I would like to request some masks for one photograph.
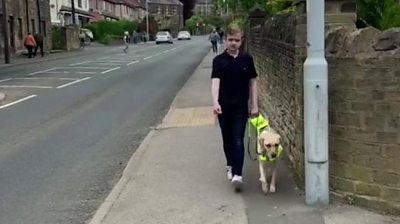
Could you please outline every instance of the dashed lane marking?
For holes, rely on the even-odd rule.
[[[76,80],[72,82],[56,87],[57,89],[61,89],[72,85],[76,84],[80,82],[84,82],[83,81],[91,79],[91,77],[87,77],[85,78]]]
[[[0,109],[3,109],[11,106],[22,102],[25,101],[26,101],[37,96],[38,95],[30,95],[30,96],[23,98],[7,104],[0,106]]]
[[[114,67],[116,68],[112,68],[102,72],[100,73],[104,74],[109,73],[109,72],[122,68],[120,67]]]
[[[127,64],[129,66],[133,64],[135,64],[139,62],[140,61],[137,60],[133,61]]]

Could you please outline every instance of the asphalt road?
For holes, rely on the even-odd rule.
[[[120,177],[129,159],[150,129],[160,123],[174,97],[206,54],[210,49],[205,37],[198,37],[191,40],[162,45],[149,44],[132,46],[127,55],[122,52],[122,47],[114,47],[90,49],[92,54],[20,66],[0,68],[0,91],[6,93],[8,99],[0,104],[0,224],[27,224],[84,223],[91,218]]]

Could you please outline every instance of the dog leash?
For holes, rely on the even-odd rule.
[[[256,123],[256,136],[255,147],[255,151],[257,155],[257,157],[255,158],[252,157],[250,148],[251,144],[251,123],[250,119],[252,118],[249,118],[247,124],[248,122],[248,144],[247,149],[248,155],[250,160],[255,161],[257,161],[258,155],[259,155],[258,150],[258,138],[259,132],[258,128],[257,128],[259,124],[259,120],[257,116]]]

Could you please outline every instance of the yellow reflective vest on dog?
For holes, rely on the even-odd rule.
[[[269,126],[269,123],[267,119],[265,118],[260,114],[256,117],[248,119],[250,120],[248,121],[255,127],[257,132],[257,137],[263,129]],[[266,162],[272,162],[283,155],[283,152],[284,150],[281,144],[278,148],[277,156],[276,158],[270,159],[266,156],[264,155],[258,155],[258,160]]]

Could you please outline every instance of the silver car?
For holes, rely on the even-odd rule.
[[[168,43],[173,44],[173,39],[171,35],[168,31],[161,31],[156,34],[156,41],[155,39],[156,44],[163,43]]]

